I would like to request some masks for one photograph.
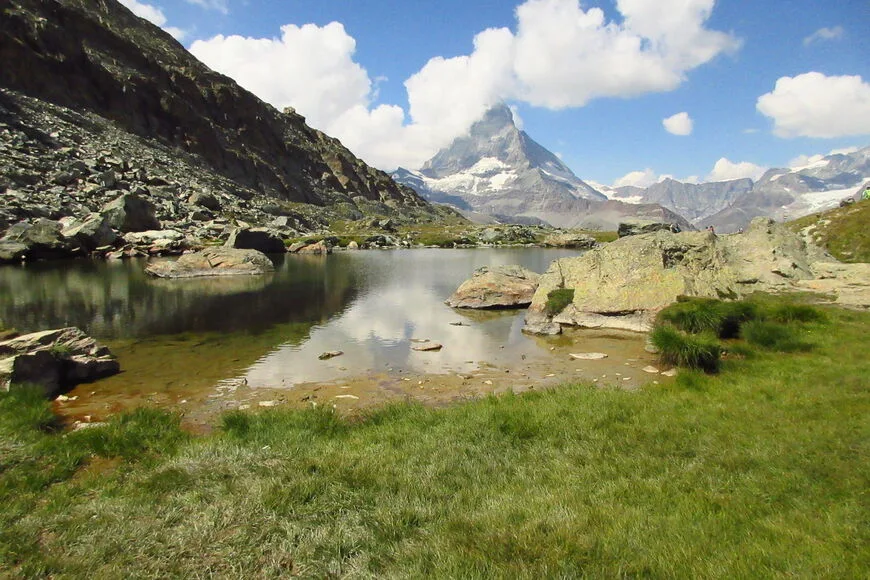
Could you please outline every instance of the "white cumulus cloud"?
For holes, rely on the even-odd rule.
[[[613,186],[614,188],[626,186],[631,186],[645,188],[657,182],[661,179],[652,169],[648,168],[647,169],[630,172],[614,181]]]
[[[160,8],[149,4],[142,3],[136,0],[120,0],[120,3],[136,15],[163,29],[178,40],[182,41],[187,32],[177,27],[170,27],[166,26],[167,18]]]
[[[687,112],[681,112],[667,118],[662,121],[663,126],[669,133],[680,136],[686,136],[691,134],[693,130],[693,121]]]
[[[827,154],[801,155],[789,161],[788,166],[791,169],[798,169],[803,168],[823,160],[827,155],[846,154],[854,153],[860,149],[857,147],[848,147],[830,150]]]
[[[190,51],[209,66],[237,80],[241,85],[277,107],[292,106],[309,119],[311,125],[341,139],[351,150],[372,164],[389,170],[399,165],[415,168],[464,131],[490,106],[501,101],[523,102],[553,109],[581,106],[600,97],[629,97],[651,92],[672,90],[683,82],[687,73],[724,52],[736,50],[740,43],[734,36],[706,28],[715,0],[659,0],[652,9],[646,0],[617,0],[620,19],[609,21],[598,7],[584,10],[578,0],[528,0],[516,9],[516,31],[505,28],[486,29],[475,36],[471,54],[448,58],[435,56],[404,82],[409,104],[407,111],[394,104],[373,105],[377,89],[364,68],[354,61],[355,42],[339,23],[282,27],[280,38],[245,38],[238,36],[220,36],[193,43]],[[202,5],[227,7],[226,3],[215,0],[187,0]]]
[[[823,27],[803,39],[804,46],[808,46],[813,43],[819,41],[841,39],[845,33],[843,26],[836,26],[834,27]]]
[[[750,162],[733,162],[722,156],[715,164],[712,171],[704,180],[708,182],[713,182],[726,181],[744,178],[749,178],[756,182],[763,174],[768,169]]]
[[[781,137],[806,137],[829,138],[870,134],[870,85],[859,76],[827,76],[818,72],[810,72],[793,77],[782,77],[777,80],[773,91],[758,98],[756,105],[757,110],[774,121],[774,133]]]

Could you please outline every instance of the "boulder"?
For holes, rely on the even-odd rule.
[[[597,246],[597,241],[591,236],[577,232],[555,232],[546,236],[542,242],[542,246],[549,247],[577,249],[590,249]]]
[[[64,238],[62,234],[63,225],[59,222],[43,218],[39,218],[31,222],[23,221],[15,224],[9,228],[0,243],[0,260],[5,261],[35,260],[65,258],[76,255],[80,250],[80,246],[77,241]]]
[[[236,228],[230,234],[228,239],[224,247],[240,249],[252,249],[264,253],[285,253],[286,249],[282,238],[276,233],[270,230],[263,228]]]
[[[219,211],[221,208],[221,204],[218,198],[213,193],[202,191],[197,191],[188,198],[188,203],[195,206],[200,206],[213,211]]]
[[[131,193],[125,193],[110,202],[103,207],[101,213],[112,228],[122,232],[136,232],[161,229],[160,223],[156,217],[156,210],[154,205],[149,201]]]
[[[819,249],[809,245],[798,235],[766,218],[758,218],[740,235],[718,236],[711,232],[693,232],[673,233],[667,230],[625,237],[576,257],[556,260],[542,277],[526,317],[526,332],[546,334],[557,333],[562,325],[615,328],[642,331],[650,329],[656,313],[682,295],[717,298],[738,298],[756,291],[777,292],[799,290],[801,281],[817,278],[811,265],[821,259],[830,259]],[[573,302],[552,318],[547,316],[545,307],[549,293],[558,288],[574,289]]]
[[[113,245],[118,238],[118,234],[113,230],[104,216],[98,213],[91,213],[82,221],[74,220],[65,227],[63,229],[61,233],[64,238],[75,241],[88,251],[92,251],[98,248]]]
[[[128,244],[132,245],[150,255],[175,255],[180,254],[185,251],[198,244],[198,241],[189,239],[185,234],[173,229],[166,230],[150,230],[142,232],[130,232],[124,236],[124,241]]]
[[[52,399],[70,390],[79,383],[89,382],[118,373],[121,367],[108,348],[87,335],[78,328],[71,327],[28,334],[0,342],[0,384],[5,390],[36,386],[42,390],[46,397]]]
[[[323,255],[330,254],[332,250],[323,240],[305,245],[295,250],[295,253],[302,254],[310,254]]]
[[[145,272],[155,277],[168,278],[186,278],[210,276],[245,275],[255,275],[268,273],[274,271],[274,266],[269,258],[260,251],[248,249],[238,249],[223,247],[207,248],[202,251],[184,255],[174,261],[157,261],[151,262],[145,267]]]
[[[0,264],[7,263],[17,263],[22,261],[25,259],[27,252],[27,246],[21,242],[5,239],[0,239]]]
[[[539,281],[539,275],[518,265],[483,267],[475,271],[472,278],[462,283],[452,296],[446,300],[446,304],[455,308],[490,309],[497,308],[514,308],[528,306],[531,302]]]
[[[628,236],[645,234],[660,231],[668,231],[674,233],[680,232],[679,226],[675,224],[664,222],[659,222],[643,220],[634,220],[619,223],[617,232],[619,238]]]

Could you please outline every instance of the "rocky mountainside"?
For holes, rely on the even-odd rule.
[[[627,186],[616,188],[602,187],[598,188],[609,198],[632,203],[657,203],[684,216],[699,228],[712,225],[718,230],[725,233],[737,231],[746,227],[754,217],[769,217],[779,220],[788,220],[836,207],[842,200],[859,197],[864,183],[870,183],[870,146],[854,152],[829,155],[801,167],[769,170],[757,182],[747,179],[695,184],[666,179],[645,188]]]
[[[133,14],[114,0],[4,0],[0,5],[0,203],[0,230],[22,219],[83,217],[123,194],[134,193],[154,206],[162,227],[187,228],[204,225],[217,232],[238,219],[257,226],[277,221],[285,236],[321,229],[327,219],[377,215],[410,220],[438,220],[439,212],[409,188],[396,184],[388,175],[365,164],[333,138],[311,128],[291,109],[279,112],[228,78],[208,69],[165,32]]]
[[[413,188],[431,201],[452,205],[467,212],[476,212],[492,216],[502,221],[516,223],[544,223],[559,227],[580,227],[614,229],[626,217],[678,223],[683,227],[689,227],[688,223],[676,214],[657,205],[633,205],[612,201],[579,178],[553,154],[516,127],[511,111],[506,105],[498,105],[487,112],[482,119],[474,124],[467,135],[459,137],[448,147],[440,151],[417,172],[401,168],[392,175],[396,180]]]

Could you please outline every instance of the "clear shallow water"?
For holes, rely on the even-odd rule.
[[[122,369],[135,344],[149,357],[145,344],[165,350],[178,343],[178,351],[164,363],[195,374],[202,365],[219,366],[242,342],[259,351],[236,365],[224,365],[223,378],[244,377],[250,387],[291,387],[298,383],[323,382],[374,372],[443,373],[469,371],[484,365],[511,364],[525,357],[545,357],[547,346],[521,333],[524,311],[494,312],[465,312],[448,308],[443,302],[476,268],[486,265],[519,264],[542,273],[555,258],[578,254],[574,251],[525,248],[517,249],[440,250],[436,249],[344,252],[328,256],[286,256],[276,265],[276,273],[259,277],[237,277],[172,281],[151,279],[143,274],[144,261],[47,263],[0,268],[0,322],[25,332],[70,325],[79,327],[99,339],[118,345]],[[152,382],[147,376],[149,365],[135,364],[137,382],[157,389],[166,371],[156,360]],[[445,345],[440,352],[413,352],[415,339],[429,339]],[[211,362],[195,355],[194,348],[203,344],[189,337],[209,337]],[[344,355],[325,361],[318,360],[319,353],[340,349]],[[185,350],[191,351],[191,368],[185,369]]]

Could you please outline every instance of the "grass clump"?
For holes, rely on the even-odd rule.
[[[658,321],[670,323],[677,328],[686,332],[694,334],[705,332],[710,332],[721,338],[735,338],[739,335],[740,325],[744,322],[758,317],[758,309],[756,304],[745,301],[727,302],[719,300],[704,298],[680,297],[677,302],[663,309],[658,315]]]
[[[746,323],[742,329],[743,336],[748,344],[779,352],[794,352],[811,350],[812,346],[798,337],[799,329],[794,326],[765,320],[755,320]]]
[[[722,348],[718,341],[710,335],[702,334],[686,334],[669,325],[659,325],[651,332],[650,341],[660,352],[661,359],[664,363],[687,368],[701,370],[708,373],[714,373],[719,370],[722,352]]]
[[[556,315],[563,311],[567,306],[573,302],[574,296],[574,288],[559,288],[549,292],[547,295],[547,300],[545,306],[545,311],[547,315],[551,317]]]

